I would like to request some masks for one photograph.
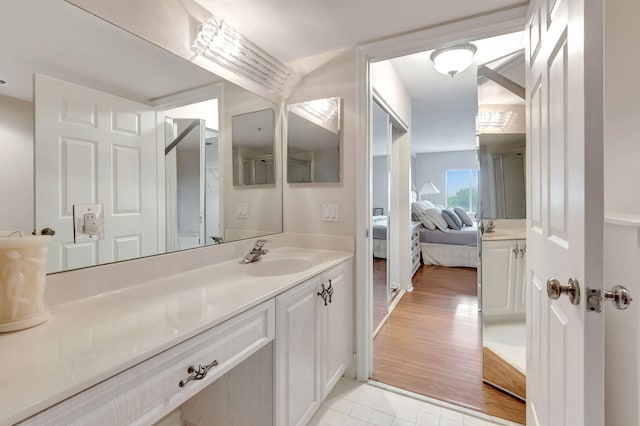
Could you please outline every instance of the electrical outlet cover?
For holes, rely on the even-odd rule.
[[[74,238],[74,243],[78,243],[102,240],[104,239],[104,208],[102,204],[75,204],[73,208]]]

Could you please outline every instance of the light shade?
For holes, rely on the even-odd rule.
[[[197,28],[198,32],[192,46],[195,52],[212,60],[232,71],[237,72],[267,88],[271,93],[282,94],[291,77],[291,70],[285,65],[228,25],[220,18],[213,16]]]
[[[422,195],[425,194],[429,195],[433,194],[437,194],[440,193],[440,192],[435,185],[431,182],[426,182],[421,189],[419,193],[420,199],[422,199]]]
[[[439,72],[445,75],[455,76],[458,73],[463,71],[470,66],[474,55],[477,49],[476,46],[470,43],[463,44],[435,50],[430,57],[434,64],[435,69]]]

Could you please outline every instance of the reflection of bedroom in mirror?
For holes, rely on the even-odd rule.
[[[451,76],[436,72],[433,62],[434,51],[423,52],[372,64],[371,77],[374,93],[383,105],[395,105],[398,111],[410,112],[410,147],[404,167],[410,166],[411,181],[407,188],[389,183],[390,201],[400,190],[412,194],[406,210],[374,211],[372,227],[374,270],[380,246],[392,252],[381,237],[393,242],[396,237],[393,232],[382,233],[376,223],[392,222],[395,216],[411,215],[409,254],[417,253],[417,265],[407,261],[400,267],[410,269],[412,292],[402,292],[374,337],[373,380],[523,424],[526,410],[518,392],[506,384],[513,370],[523,371],[519,363],[525,329],[513,323],[523,317],[524,294],[521,282],[526,248],[523,235],[519,231],[524,215],[524,124],[522,88],[524,84],[523,33],[515,33],[474,41],[476,50],[470,67]],[[379,133],[380,107],[372,101],[372,207],[384,208],[384,200],[375,193],[387,183],[381,177],[390,175],[387,161],[377,155],[376,137]],[[504,245],[500,238],[509,231],[508,248],[496,249],[498,261],[487,246],[489,241]],[[509,302],[509,312],[496,312],[491,304],[500,296]],[[400,82],[405,89],[393,92],[379,80]],[[495,232],[484,233],[483,218],[494,220]],[[506,276],[517,282],[514,287],[502,288],[500,280]],[[487,140],[494,144],[489,148],[484,147]],[[374,329],[377,326],[374,301]],[[517,140],[518,148],[507,143]]]

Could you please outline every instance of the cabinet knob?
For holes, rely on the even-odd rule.
[[[332,296],[334,292],[334,290],[332,286],[332,282],[333,281],[329,280],[329,285],[325,289],[325,286],[323,282],[321,285],[322,292],[317,292],[317,295],[321,297],[324,301],[324,305],[327,307],[328,303],[332,303]]]
[[[210,364],[204,365],[199,365],[197,369],[193,366],[189,366],[187,370],[188,376],[184,379],[179,382],[179,387],[184,387],[188,383],[193,380],[201,380],[205,378],[210,369],[218,365],[218,360],[213,360]]]

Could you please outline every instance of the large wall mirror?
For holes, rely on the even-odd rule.
[[[483,66],[485,70],[478,73],[478,96],[479,104],[478,127],[479,195],[479,217],[483,224],[481,237],[481,308],[482,312],[483,376],[484,381],[522,400],[526,400],[526,308],[527,304],[526,275],[526,166],[525,102],[524,95],[525,69],[524,50],[519,50]],[[493,77],[488,68],[501,75],[502,79]]]
[[[0,230],[29,232],[51,226],[57,232],[49,246],[47,272],[55,272],[282,232],[282,185],[276,157],[281,154],[281,107],[64,1],[11,0],[15,14],[5,22],[7,33],[24,35],[0,46],[4,65],[0,79],[8,83],[0,86],[0,183],[3,207],[0,212]],[[268,185],[244,192],[233,186],[233,134],[252,131],[251,123],[234,124],[233,117],[248,116],[257,111],[265,111],[269,117],[263,129],[270,135],[272,177]],[[96,206],[98,233],[94,233],[96,223],[87,226],[86,209]]]
[[[287,183],[299,183],[340,182],[340,150],[341,130],[340,121],[341,99],[334,97],[293,104],[288,106],[287,127],[287,143],[288,147],[287,164]]]

